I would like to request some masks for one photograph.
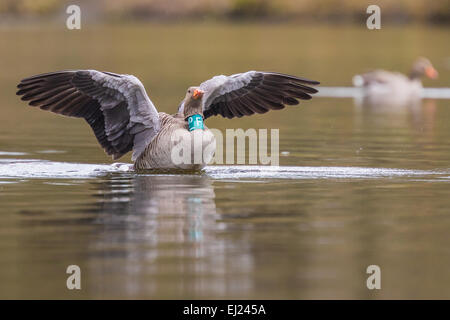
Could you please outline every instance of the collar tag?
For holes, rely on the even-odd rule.
[[[192,131],[198,129],[204,129],[203,120],[202,116],[199,114],[195,114],[189,117],[188,116],[188,121],[189,131]]]

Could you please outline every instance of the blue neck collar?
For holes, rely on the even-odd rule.
[[[198,129],[204,129],[203,118],[200,114],[196,114],[192,115],[187,118],[189,129],[189,131],[192,131]]]

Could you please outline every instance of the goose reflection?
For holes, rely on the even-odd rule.
[[[90,261],[89,273],[96,282],[89,284],[93,291],[105,297],[113,298],[125,296],[129,297],[186,298],[192,297],[225,296],[229,291],[238,292],[251,287],[251,280],[246,276],[233,276],[230,281],[230,271],[238,267],[241,272],[248,275],[253,269],[252,257],[248,254],[248,249],[239,242],[232,241],[220,235],[225,227],[216,211],[215,194],[211,178],[203,175],[114,175],[96,183],[98,212],[95,222],[98,226],[90,244],[90,252],[96,252]],[[234,248],[244,251],[240,259],[234,259],[231,266],[226,251]]]
[[[400,126],[408,126],[409,118],[417,119],[422,117],[422,99],[413,97],[406,99],[399,99],[395,96],[383,96],[375,97],[362,95],[364,96],[355,96],[354,101],[355,109],[357,117],[372,119],[372,121],[386,123],[394,123]]]
[[[366,109],[370,110],[375,113],[403,113],[409,110],[413,111],[419,109],[422,103],[422,99],[420,96],[408,95],[398,95],[392,94],[388,95],[386,94],[368,95],[363,93],[355,96],[354,99],[354,104],[356,108],[361,109]]]
[[[367,129],[370,126],[398,128],[403,130],[409,128],[417,134],[432,139],[436,120],[436,101],[431,99],[421,99],[412,98],[404,101],[392,100],[375,100],[365,97],[355,98],[355,107],[356,123],[358,127]]]
[[[104,226],[105,230],[120,228],[124,231],[131,231],[126,235],[131,239],[162,241],[202,241],[205,235],[203,229],[214,226],[216,216],[215,195],[210,178],[203,175],[134,175],[130,177],[119,176],[98,184],[102,214],[99,217],[97,222]]]

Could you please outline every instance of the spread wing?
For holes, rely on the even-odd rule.
[[[18,95],[22,95],[21,100],[28,101],[30,105],[59,114],[67,116],[84,118],[92,128],[97,139],[108,155],[112,155],[113,159],[117,159],[133,149],[133,161],[139,156],[159,130],[160,124],[157,110],[147,95],[141,82],[135,77],[131,75],[122,75],[106,72],[101,72],[94,70],[74,70],[42,74],[23,79],[18,86]]]
[[[249,71],[249,72],[237,74],[229,76],[220,75],[204,82],[200,85],[200,89],[205,90],[203,111],[205,119],[211,116],[220,115],[227,118],[240,117],[257,113],[261,114],[271,110],[283,109],[285,105],[296,105],[299,103],[298,99],[303,100],[311,99],[311,95],[319,91],[307,85],[318,85],[319,82],[284,74],[269,72]]]

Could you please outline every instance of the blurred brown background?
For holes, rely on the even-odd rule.
[[[334,22],[357,22],[366,20],[365,8],[372,4],[382,6],[383,22],[401,23],[416,22],[438,24],[448,24],[450,20],[450,1],[444,0],[362,0],[324,0],[320,1],[310,0],[192,0],[188,1],[180,0],[130,0],[126,1],[114,0],[108,0],[89,1],[85,0],[73,1],[43,0],[1,0],[0,5],[0,14],[3,18],[27,18],[58,15],[60,8],[69,4],[77,4],[88,8],[89,16],[106,20],[123,19],[161,20],[188,19],[262,19],[276,21],[286,21],[286,19],[305,22],[323,21]]]

